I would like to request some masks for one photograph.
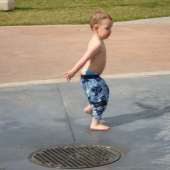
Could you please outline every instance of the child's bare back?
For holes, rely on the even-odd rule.
[[[83,68],[84,70],[88,70],[94,72],[98,72],[96,73],[102,74],[103,71],[105,67],[106,63],[106,50],[104,42],[97,38],[98,37],[93,36],[90,42],[89,43],[88,48],[90,48],[94,46],[99,46],[97,47],[98,49],[98,50],[91,59],[87,61]]]

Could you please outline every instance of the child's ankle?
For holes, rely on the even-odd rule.
[[[90,126],[91,131],[92,130],[105,131],[110,129],[110,127],[108,126],[106,126],[102,124],[100,124],[100,119],[96,119],[94,118],[93,117],[92,122]]]
[[[91,126],[92,124],[92,126],[96,126],[100,124],[100,119],[92,118]]]

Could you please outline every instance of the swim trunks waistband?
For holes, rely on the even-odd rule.
[[[98,75],[99,73],[87,70],[83,69],[84,70],[81,70],[82,75]]]
[[[98,78],[99,78],[99,74],[95,75],[81,75],[81,78],[87,79]]]

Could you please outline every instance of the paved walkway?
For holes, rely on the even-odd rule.
[[[0,27],[0,82],[1,83],[17,82],[35,80],[42,80],[63,78],[63,73],[70,69],[82,56],[86,50],[88,42],[92,35],[91,31],[88,25],[80,25],[76,26],[27,26],[5,27]],[[169,71],[170,65],[170,56],[169,58],[170,50],[170,20],[168,16],[167,18],[147,20],[142,20],[140,25],[140,21],[116,23],[114,25],[111,37],[106,42],[108,59],[107,60],[107,66],[104,75],[110,75],[130,73],[152,72],[159,71]],[[163,24],[160,24],[162,20]]]
[[[161,170],[159,169],[169,170],[170,146],[169,147],[170,133],[170,100],[169,96],[170,92],[170,26],[170,18],[166,18],[136,21],[131,22],[115,23],[113,30],[112,36],[106,41],[108,53],[108,58],[107,67],[103,75],[105,77],[110,89],[110,98],[109,105],[103,116],[102,122],[112,128],[106,132],[97,132],[89,130],[89,124],[92,118],[82,112],[83,107],[87,104],[87,100],[76,78],[70,83],[65,83],[63,77],[63,73],[72,67],[78,59],[82,56],[86,49],[87,42],[91,36],[89,26],[42,26],[0,27],[0,118],[0,151],[0,170],[29,170],[33,169],[40,170],[46,170],[49,168],[30,163],[27,156],[32,152],[39,149],[48,147],[72,144],[76,143],[104,145],[114,147],[122,153],[122,157],[118,162],[101,167],[89,168],[95,170]]]

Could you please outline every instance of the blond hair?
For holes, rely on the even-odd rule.
[[[112,22],[112,20],[111,16],[104,12],[98,11],[94,13],[93,14],[90,18],[90,26],[93,31],[93,28],[96,23],[97,24],[101,21],[107,18],[111,20]]]

